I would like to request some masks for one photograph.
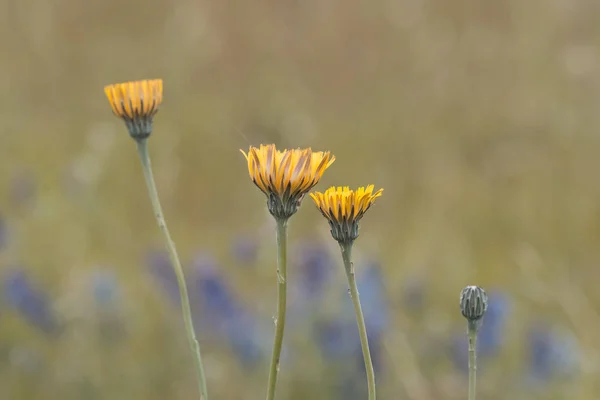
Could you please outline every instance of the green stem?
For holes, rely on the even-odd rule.
[[[475,322],[468,321],[468,336],[469,344],[468,348],[469,354],[469,359],[468,363],[469,371],[468,396],[468,400],[476,400],[476,372],[477,368],[476,361],[476,354],[477,332],[478,330]]]
[[[147,139],[136,140],[138,152],[140,158],[147,187],[153,210],[159,227],[163,235],[170,257],[173,268],[177,278],[181,300],[184,322],[189,342],[195,357],[198,375],[199,390],[201,395],[200,400],[208,400],[206,381],[201,356],[199,344],[196,338],[192,318],[190,305],[184,273],[173,241],[166,224],[153,175],[147,144]]]
[[[277,219],[276,237],[277,243],[277,257],[278,267],[277,271],[278,291],[277,316],[275,322],[276,327],[271,360],[266,400],[274,400],[277,379],[279,368],[285,324],[286,314],[287,288],[287,219]]]
[[[369,348],[367,333],[362,310],[360,302],[358,290],[355,277],[354,267],[352,261],[352,243],[348,243],[344,244],[340,244],[344,264],[350,290],[350,293],[354,307],[359,333],[365,367],[367,376],[368,386],[368,400],[376,400],[376,391],[374,370]]]

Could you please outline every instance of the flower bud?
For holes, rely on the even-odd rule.
[[[488,306],[488,297],[484,289],[478,286],[467,286],[462,291],[460,297],[460,307],[462,315],[470,322],[480,320],[484,315]]]

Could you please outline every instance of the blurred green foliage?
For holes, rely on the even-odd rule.
[[[333,151],[337,158],[319,186],[376,184],[385,188],[384,195],[364,220],[357,247],[381,258],[394,315],[393,327],[386,339],[386,370],[382,377],[381,398],[423,400],[464,397],[463,381],[448,372],[448,365],[420,363],[415,344],[425,331],[446,333],[465,324],[458,310],[458,294],[467,283],[504,290],[514,297],[514,314],[507,329],[507,346],[479,383],[482,398],[532,398],[505,384],[505,378],[523,371],[525,323],[537,317],[549,318],[574,331],[583,350],[581,373],[574,382],[558,385],[541,398],[596,399],[600,393],[598,374],[600,226],[599,89],[600,3],[589,0],[516,1],[436,0],[179,1],[81,2],[74,1],[2,0],[0,32],[0,211],[11,228],[10,244],[0,252],[2,269],[19,263],[49,292],[70,327],[56,340],[34,331],[16,313],[0,312],[0,386],[5,398],[192,399],[197,393],[181,321],[141,266],[145,250],[162,245],[149,204],[135,150],[122,122],[112,116],[102,89],[105,84],[147,78],[165,79],[165,103],[157,116],[150,146],[167,220],[183,258],[189,260],[199,248],[209,250],[228,266],[230,240],[236,233],[260,234],[264,244],[259,267],[251,272],[226,267],[223,271],[246,302],[274,308],[274,245],[262,196],[250,182],[240,148],[272,141],[282,147],[310,146]],[[95,336],[97,319],[89,312],[86,276],[98,265],[107,266],[125,285],[128,341],[107,344]],[[228,360],[228,348],[204,347],[212,399],[259,399],[266,383],[266,367],[249,374]],[[327,368],[314,352],[307,351],[282,370],[280,399],[318,399],[319,389],[327,385]],[[396,299],[405,281],[414,275],[425,277],[430,295],[420,318],[408,317]],[[326,223],[308,200],[291,222],[291,239],[318,234],[329,242]],[[20,174],[31,174],[37,187],[34,204],[10,200]],[[29,351],[43,356],[41,369],[15,366]],[[290,331],[286,341],[304,346],[300,332]]]

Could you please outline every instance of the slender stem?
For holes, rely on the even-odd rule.
[[[197,368],[199,388],[201,396],[200,400],[208,400],[206,381],[201,356],[199,344],[196,338],[192,318],[190,305],[184,273],[173,241],[166,224],[153,175],[147,144],[147,139],[136,140],[138,152],[142,165],[146,183],[156,220],[165,240],[173,268],[177,278],[180,294],[184,322],[189,342],[192,350],[194,354]]]
[[[277,249],[277,257],[278,267],[277,271],[278,287],[278,292],[277,315],[275,322],[275,335],[273,345],[272,356],[269,375],[267,395],[266,400],[274,400],[277,379],[279,368],[285,324],[286,314],[287,288],[287,219],[278,219],[276,231]]]
[[[475,321],[468,321],[468,335],[469,345],[468,349],[469,353],[469,359],[468,363],[469,371],[468,398],[468,400],[476,400],[476,372],[477,368],[476,361],[476,351],[477,333],[478,329]]]
[[[341,251],[350,290],[350,293],[354,307],[359,333],[365,367],[367,376],[368,386],[368,400],[376,400],[375,374],[369,348],[367,333],[362,310],[360,302],[358,290],[355,277],[354,267],[352,261],[352,243],[347,244],[340,244]]]

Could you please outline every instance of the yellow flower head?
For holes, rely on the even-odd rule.
[[[358,237],[360,220],[376,199],[382,195],[383,189],[380,189],[374,192],[374,186],[370,185],[365,188],[360,186],[355,192],[347,187],[332,187],[328,189],[323,193],[319,192],[311,193],[310,195],[320,211],[327,219],[330,225],[332,237],[341,243],[351,243]]]
[[[103,88],[115,115],[116,115],[124,120],[131,136],[135,139],[145,139],[151,135],[153,118],[156,113],[162,101],[163,91],[163,83],[161,79],[143,80],[109,85]]]
[[[335,156],[328,152],[313,152],[310,148],[278,151],[274,144],[257,147],[250,147],[248,153],[241,151],[247,159],[250,178],[256,185],[268,198],[267,204],[270,212],[276,219],[287,219],[295,213],[303,198],[319,181],[325,171],[335,160]]]

